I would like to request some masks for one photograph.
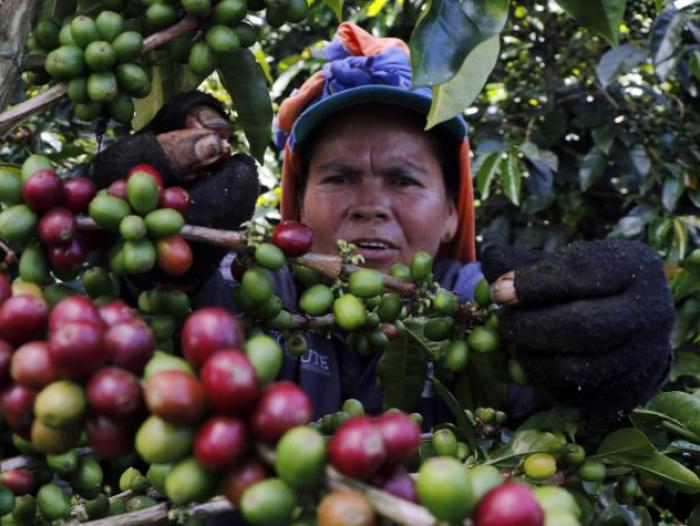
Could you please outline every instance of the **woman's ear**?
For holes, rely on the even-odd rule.
[[[454,201],[450,200],[449,205],[448,216],[444,223],[443,235],[442,233],[441,241],[444,243],[450,242],[454,237],[457,231],[458,226],[459,222],[459,218],[457,213],[457,209]]]

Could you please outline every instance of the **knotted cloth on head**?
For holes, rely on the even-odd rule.
[[[344,22],[340,24],[335,38],[324,50],[327,63],[281,104],[275,124],[275,143],[283,152],[281,211],[283,219],[299,219],[299,211],[296,182],[301,177],[298,150],[314,129],[328,120],[338,111],[357,105],[373,103],[397,105],[426,117],[429,110],[432,96],[430,87],[412,87],[412,74],[408,45],[401,40],[394,38],[376,38],[353,23]],[[455,237],[450,241],[441,245],[439,254],[465,262],[475,260],[475,226],[470,159],[466,125],[461,117],[456,117],[435,127],[445,140],[454,142],[459,168],[459,186],[456,204],[459,218],[459,225]]]

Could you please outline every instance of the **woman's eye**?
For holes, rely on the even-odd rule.
[[[393,183],[399,186],[413,186],[420,185],[420,181],[415,178],[411,176],[403,175],[395,175],[392,179]]]
[[[323,179],[323,183],[328,184],[348,184],[350,181],[350,177],[347,175],[331,175]]]

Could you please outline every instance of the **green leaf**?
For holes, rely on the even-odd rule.
[[[670,259],[674,261],[679,261],[684,258],[688,247],[688,230],[684,222],[680,219],[677,218],[673,220],[673,238],[671,246]]]
[[[647,52],[640,47],[630,44],[623,44],[621,46],[608,50],[601,58],[596,68],[596,74],[602,86],[606,87],[615,80],[618,76],[631,70],[644,62],[647,56]]]
[[[672,220],[664,217],[658,217],[649,224],[647,235],[648,243],[656,249],[659,250],[665,250],[670,243],[672,234]]]
[[[479,407],[502,407],[506,400],[508,391],[508,379],[502,376],[507,367],[503,355],[499,353],[472,353],[466,368],[455,377],[452,384],[452,391],[462,407],[473,410]]]
[[[455,418],[458,429],[462,435],[462,439],[466,441],[472,451],[478,451],[475,436],[474,428],[472,424],[467,418],[463,408],[454,396],[437,378],[433,378],[432,382],[438,394],[443,400]]]
[[[413,77],[413,84],[417,86],[434,86],[448,81],[459,71],[467,56],[482,42],[499,33],[507,20],[508,6],[507,0],[493,0],[486,2],[475,0],[467,0],[462,4],[456,0],[431,0],[415,26],[410,42]]]
[[[575,434],[580,414],[578,410],[569,408],[557,407],[551,410],[540,412],[532,415],[516,429],[519,431],[529,429],[534,429],[542,431],[557,431],[561,430],[572,436]]]
[[[500,164],[501,152],[491,152],[486,157],[480,167],[476,175],[476,182],[481,200],[485,200],[489,197],[491,184],[500,168]]]
[[[558,158],[556,154],[549,150],[541,149],[534,143],[530,141],[526,141],[520,145],[519,150],[533,163],[537,163],[542,164],[555,173],[558,169]]]
[[[516,457],[528,454],[540,452],[549,452],[557,454],[563,451],[565,445],[561,439],[553,433],[530,429],[515,432],[510,443],[496,451],[489,463],[498,463]]]
[[[270,65],[267,59],[267,56],[264,49],[260,46],[256,46],[252,48],[256,60],[259,65],[265,76],[266,81],[271,85],[274,81]]]
[[[677,311],[673,326],[671,333],[671,343],[674,348],[693,339],[698,333],[698,323],[700,323],[700,300],[695,297],[688,297],[679,308],[677,306]],[[692,277],[692,281],[694,286],[697,282],[697,278]]]
[[[666,415],[677,421],[696,435],[700,435],[700,399],[687,393],[680,391],[674,391],[670,392],[663,392],[655,396],[644,408]]]
[[[622,22],[625,9],[625,0],[556,0],[559,5],[573,18],[594,33],[604,38],[613,46],[617,46],[618,42],[618,36],[620,23]]]
[[[137,131],[144,127],[155,115],[161,107],[165,104],[166,98],[162,78],[161,68],[155,65],[152,70],[151,90],[147,96],[139,99],[133,99],[135,112],[134,116],[131,123],[133,129]]]
[[[700,209],[700,189],[694,189],[688,188],[687,194],[689,199],[696,208]]]
[[[166,102],[174,95],[180,92],[192,90],[200,84],[203,78],[193,74],[189,67],[178,63],[173,60],[168,60],[152,68],[152,81],[150,94],[141,99],[134,99],[135,115],[132,121],[133,130],[139,130],[149,122]]]
[[[655,456],[647,459],[639,459],[632,462],[629,465],[662,481],[667,485],[683,493],[694,494],[700,492],[700,480],[695,473],[680,463],[658,452]]]
[[[695,275],[700,277],[700,248],[695,248],[681,263],[681,267],[688,272]]]
[[[677,303],[700,290],[700,274],[688,271],[687,269],[683,269],[675,275],[672,280],[670,286],[673,301]]]
[[[430,110],[427,119],[426,130],[436,125],[462,113],[476,98],[484,86],[496,63],[500,48],[499,35],[495,35],[476,46],[466,58],[454,77],[448,81],[432,88],[433,98]]]
[[[609,154],[614,140],[617,135],[617,129],[612,125],[605,125],[593,129],[592,136],[596,145],[601,150],[607,155]]]
[[[669,381],[674,382],[680,378],[687,377],[694,379],[696,382],[700,383],[700,357],[695,352],[685,351],[677,351],[675,354],[675,359],[669,377]]]
[[[261,164],[264,159],[264,155],[271,138],[271,131],[273,115],[272,105],[265,76],[254,56],[248,49],[239,49],[226,55],[226,60],[219,65],[218,72],[224,86],[231,97],[240,122],[250,146],[250,152]]]
[[[41,17],[48,16],[60,21],[65,17],[75,12],[79,6],[75,0],[45,0],[41,7]]]
[[[584,191],[591,187],[599,178],[602,174],[606,161],[604,154],[599,148],[593,147],[583,159],[579,173],[579,180],[581,188]]]
[[[669,177],[665,179],[662,190],[662,203],[665,209],[671,212],[675,209],[678,201],[682,195],[685,188],[683,175],[679,175],[674,177]]]
[[[698,82],[700,82],[700,51],[696,50],[690,52],[689,65],[690,71]]]
[[[516,206],[518,206],[520,202],[520,198],[522,175],[521,171],[519,170],[517,156],[512,152],[505,158],[501,159],[500,164],[500,172],[502,188],[504,195]]]
[[[423,335],[423,331],[425,322],[425,318],[404,319],[404,324],[408,337],[413,340],[413,343],[423,350],[426,354],[426,356],[436,360],[440,357],[440,350],[442,346],[441,342],[436,342],[428,339]]]
[[[600,444],[594,456],[605,461],[613,463],[625,463],[640,458],[652,458],[656,453],[655,448],[644,433],[634,428],[623,428],[615,431],[606,436]]]
[[[323,0],[326,5],[331,8],[331,9],[340,22],[343,20],[343,6],[344,0]]]
[[[677,52],[680,46],[682,33],[686,18],[684,14],[675,9],[671,8],[664,11],[656,19],[652,27],[649,45],[652,59],[655,66],[657,75],[663,80],[675,66],[679,58]]]
[[[389,346],[384,351],[377,366],[377,374],[381,381],[383,396],[383,402],[385,409],[393,407],[409,412],[415,410],[420,399],[427,375],[427,363],[426,356],[422,348],[417,344],[415,339],[405,334],[390,342]]]
[[[629,155],[633,165],[640,176],[645,177],[649,174],[651,167],[651,162],[646,150],[643,145],[637,144],[629,150]]]

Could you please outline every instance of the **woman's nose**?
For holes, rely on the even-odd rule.
[[[353,207],[351,211],[351,219],[358,220],[389,219],[389,210],[385,207],[378,205],[359,205]]]
[[[383,188],[380,178],[365,178],[356,191],[350,211],[351,218],[357,220],[389,219],[391,211],[390,200]]]

